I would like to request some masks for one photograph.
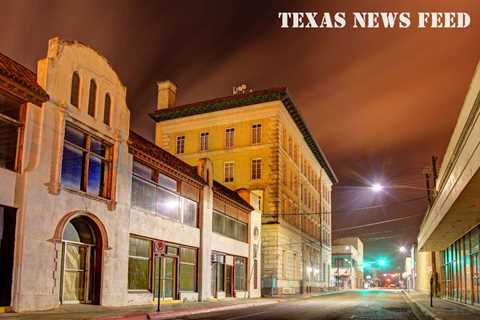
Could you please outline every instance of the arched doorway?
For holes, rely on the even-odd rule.
[[[65,226],[62,237],[62,274],[60,298],[61,303],[89,303],[98,304],[100,293],[101,269],[102,239],[98,227],[93,220],[86,216],[77,216],[69,221]]]

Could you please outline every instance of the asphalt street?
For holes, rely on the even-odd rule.
[[[280,304],[236,310],[195,315],[181,318],[187,320],[246,320],[250,319],[261,320],[295,320],[299,319],[306,320],[346,319],[351,320],[415,320],[417,319],[406,302],[401,292],[397,290],[380,290],[373,289],[369,290],[362,290],[350,291],[338,294],[322,296],[299,300],[295,299]]]

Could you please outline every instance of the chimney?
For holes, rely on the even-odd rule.
[[[176,95],[176,91],[177,87],[176,88],[175,84],[168,80],[164,81],[161,81],[157,82],[158,90],[157,106],[157,110],[162,109],[169,108],[175,106]]]

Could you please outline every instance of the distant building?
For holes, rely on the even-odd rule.
[[[151,303],[155,300],[207,300],[211,298],[243,298],[260,296],[261,220],[258,197],[244,189],[234,191],[215,181],[211,161],[203,158],[191,166],[130,130],[130,114],[126,102],[126,88],[105,58],[93,49],[80,43],[53,38],[49,41],[47,57],[39,61],[37,75],[7,57],[0,55],[0,177],[0,308],[21,311],[49,309],[64,304],[99,304],[107,306],[120,306]]]
[[[332,282],[335,287],[341,288],[356,289],[363,288],[364,279],[363,268],[363,243],[358,237],[348,237],[346,238],[340,238],[334,240],[332,248],[332,273],[333,277]]]
[[[264,295],[294,294],[301,292],[317,291],[327,287],[330,278],[331,244],[331,188],[337,179],[331,167],[300,114],[297,107],[285,88],[277,88],[253,91],[242,85],[234,88],[234,95],[179,106],[175,105],[177,87],[173,83],[166,81],[157,84],[159,89],[157,109],[151,116],[156,122],[156,144],[191,164],[195,164],[199,158],[206,157],[212,159],[215,178],[232,189],[245,188],[259,196],[262,212],[262,241],[263,245],[262,288]]]
[[[435,171],[433,175],[434,179],[433,201],[424,218],[418,236],[418,251],[416,259],[416,290],[430,292],[430,279],[433,277],[437,295],[468,304],[480,304],[480,286],[479,277],[480,263],[479,258],[480,224],[480,204],[479,200],[480,184],[480,123],[478,119],[480,112],[480,66],[477,67],[446,151],[437,178]]]

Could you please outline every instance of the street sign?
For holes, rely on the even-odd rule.
[[[155,256],[158,256],[164,253],[165,251],[166,245],[165,247],[165,242],[161,240],[154,240],[153,245],[153,252]]]

